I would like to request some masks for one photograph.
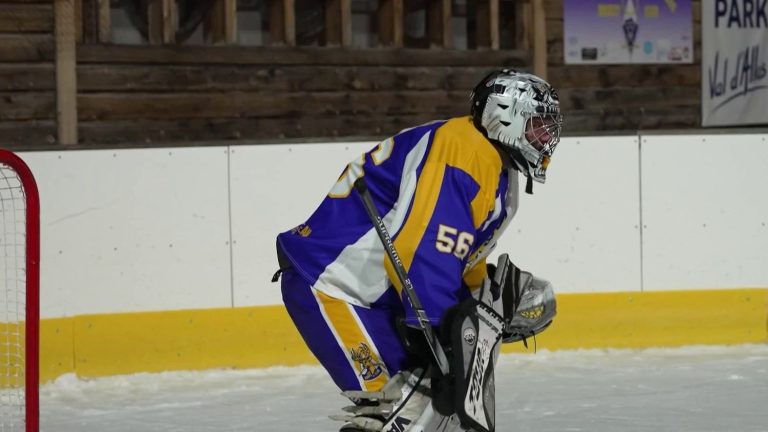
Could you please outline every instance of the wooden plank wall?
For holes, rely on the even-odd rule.
[[[85,43],[77,47],[77,102],[79,143],[85,147],[168,144],[179,145],[202,141],[247,139],[268,140],[382,136],[427,120],[466,114],[469,89],[490,69],[502,66],[531,67],[529,51],[440,49],[451,44],[443,26],[430,27],[433,49],[397,49],[398,41],[394,36],[387,41],[393,48],[351,49],[349,30],[327,35],[329,47],[291,47],[287,42],[271,47],[243,47],[232,44],[232,23],[221,22],[211,28],[223,45],[196,46],[169,44],[134,46],[104,45],[86,32]],[[694,0],[695,64],[688,65],[564,66],[563,61],[563,29],[562,0],[545,0],[549,79],[560,91],[566,118],[566,133],[593,133],[597,131],[697,128],[700,122],[700,0]],[[25,149],[57,146],[53,27],[54,20],[51,0],[0,0],[0,146]],[[445,21],[442,10],[436,5],[429,22]],[[338,22],[337,10],[332,7],[325,20]],[[283,31],[289,43],[292,36],[290,19]],[[401,1],[381,2],[397,12]],[[493,37],[479,43],[493,45]],[[292,2],[272,0],[274,5]],[[348,0],[329,3],[345,4]]]
[[[39,146],[50,146],[56,142],[56,85],[54,63],[54,10],[52,0],[0,0],[0,147],[12,147],[33,148]]]
[[[446,16],[430,23],[444,35],[434,41],[433,49],[402,49],[403,0],[381,1],[379,17],[389,16],[389,39],[383,37],[378,48],[352,49],[348,0],[329,1],[327,21],[338,24],[339,34],[327,34],[328,47],[295,47],[294,15],[287,13],[294,0],[269,0],[270,12],[280,24],[272,27],[272,46],[246,47],[233,44],[234,23],[213,19],[208,28],[218,45],[199,46],[179,45],[168,39],[172,32],[160,26],[153,44],[138,46],[104,45],[103,31],[108,29],[109,21],[100,19],[105,0],[78,0],[78,4],[91,5],[80,13],[86,28],[79,28],[77,52],[77,129],[80,147],[146,146],[158,143],[177,145],[203,141],[249,139],[267,140],[383,136],[428,120],[466,114],[470,89],[488,71],[499,66],[524,67],[529,64],[528,53],[520,50],[445,50],[439,45],[449,45]],[[17,34],[13,44],[0,44],[0,58],[24,63],[1,68],[13,80],[3,82],[9,92],[0,119],[0,145],[13,148],[61,148],[55,132],[55,75],[52,68],[51,3],[36,3],[32,0],[0,0],[11,3],[29,17],[25,30],[47,30],[47,34]],[[46,62],[39,77],[29,63],[37,55]],[[47,7],[47,26],[38,23],[41,9]],[[9,13],[4,21],[8,28],[15,19]],[[28,92],[30,88],[45,90],[41,95]],[[223,8],[235,1],[218,1]],[[498,0],[483,0],[489,4],[497,4]],[[172,4],[163,0],[160,5]]]
[[[693,0],[694,38],[694,63],[684,65],[574,65],[564,66],[562,0],[546,0],[548,61],[548,79],[559,91],[566,121],[565,133],[588,133],[596,131],[628,131],[662,129],[688,129],[700,127],[701,39],[701,0]]]
[[[459,51],[446,52],[416,49],[375,49],[248,47],[107,47],[100,45],[82,45],[78,51],[78,69],[80,136],[83,143],[118,144],[122,142],[199,141],[237,139],[279,140],[289,138],[370,137],[387,135],[426,121],[464,114],[469,110],[469,92],[479,79],[498,64],[525,65],[525,56],[514,51],[479,52]]]

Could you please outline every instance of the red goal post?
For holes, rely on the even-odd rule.
[[[0,370],[4,371],[0,376],[0,431],[38,432],[39,427],[39,260],[40,250],[39,227],[39,199],[37,186],[34,177],[25,162],[12,152],[0,149],[0,254],[0,281],[3,285],[0,295]]]

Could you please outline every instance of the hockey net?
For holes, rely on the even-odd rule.
[[[0,150],[0,254],[0,281],[2,285],[0,292],[0,432],[10,431],[37,432],[39,420],[38,393],[39,259],[39,202],[36,184],[28,167],[19,157],[8,151]]]

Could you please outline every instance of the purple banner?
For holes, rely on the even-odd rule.
[[[691,0],[564,0],[564,59],[566,64],[677,63],[693,63],[693,32]]]

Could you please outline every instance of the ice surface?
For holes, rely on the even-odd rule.
[[[623,350],[541,351],[533,355],[503,355],[497,373],[497,431],[579,431],[600,432],[633,431],[768,431],[768,345],[700,346],[672,349]],[[327,419],[328,414],[339,413],[345,401],[320,367],[304,367],[241,371],[229,370],[143,374],[86,380],[67,375],[41,388],[41,429],[48,432],[207,431],[291,432],[338,431],[339,423]]]

